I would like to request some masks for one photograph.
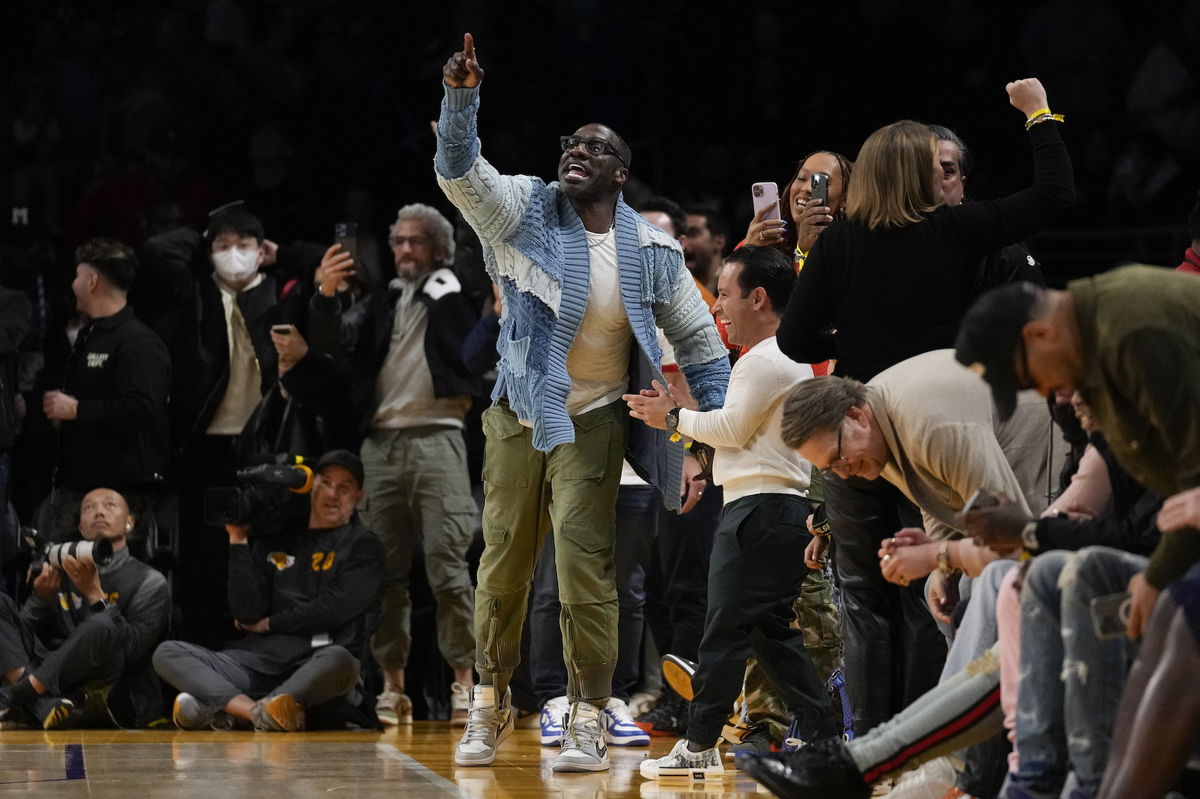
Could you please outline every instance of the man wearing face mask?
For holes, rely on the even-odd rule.
[[[212,612],[211,584],[222,582],[227,557],[219,535],[203,525],[203,495],[207,487],[232,485],[238,466],[237,441],[260,400],[277,380],[277,353],[270,334],[271,326],[285,321],[277,276],[261,271],[268,258],[269,246],[260,220],[239,203],[219,209],[212,214],[202,241],[208,252],[185,248],[192,272],[187,314],[170,339],[176,375],[172,385],[172,423],[180,474],[188,477],[181,484],[180,510],[183,523],[194,528],[181,537],[181,600],[186,628],[206,644],[217,645],[225,628],[223,614]]]

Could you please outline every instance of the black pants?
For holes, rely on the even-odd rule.
[[[752,654],[799,722],[799,735],[806,740],[837,734],[829,697],[804,646],[804,632],[789,626],[794,617],[792,606],[808,570],[803,561],[803,551],[811,539],[805,523],[812,509],[807,499],[793,495],[767,494],[740,498],[726,506],[714,540],[708,579],[708,607],[704,635],[699,648],[699,665],[694,681],[696,692],[691,705],[687,739],[706,746],[714,745],[741,689],[747,660]]]
[[[924,600],[924,578],[903,588],[885,581],[880,570],[878,550],[883,540],[894,535],[902,527],[922,527],[920,511],[897,488],[883,480],[841,479],[829,473],[825,481],[828,516],[837,545],[834,558],[841,588],[845,679],[853,710],[855,734],[860,735],[888,719],[937,684],[946,655],[946,641],[937,628]]]
[[[709,566],[715,532],[721,517],[723,494],[720,486],[710,485],[695,508],[690,513],[681,515],[659,506],[658,535],[654,543],[647,580],[646,621],[660,654],[674,654],[696,661],[706,619]]]
[[[65,695],[88,682],[111,683],[119,679],[124,669],[125,662],[121,639],[110,613],[94,614],[83,621],[56,649],[46,650],[22,618],[15,603],[8,595],[0,594],[0,670],[5,671],[25,665],[52,695]]]

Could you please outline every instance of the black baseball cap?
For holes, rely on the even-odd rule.
[[[1023,327],[1032,317],[1039,295],[1039,288],[1028,281],[1007,284],[987,292],[977,299],[962,320],[955,346],[955,356],[958,361],[980,375],[990,386],[994,402],[1002,419],[1007,420],[1015,409],[1018,384],[1014,366],[1014,360]]]
[[[344,449],[336,449],[328,452],[321,456],[317,463],[314,471],[320,473],[323,468],[329,465],[338,465],[350,472],[362,489],[364,482],[364,469],[361,459],[353,453]]]

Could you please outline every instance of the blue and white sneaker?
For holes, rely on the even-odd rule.
[[[543,708],[540,717],[540,741],[542,746],[559,746],[562,742],[564,733],[563,728],[564,720],[570,711],[570,704],[566,696],[560,696],[549,700]]]
[[[615,746],[648,746],[650,742],[650,735],[635,723],[629,709],[624,701],[615,697],[611,697],[603,711],[601,719],[604,731],[604,737],[608,744]]]

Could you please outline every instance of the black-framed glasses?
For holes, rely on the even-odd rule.
[[[624,166],[628,166],[625,160],[617,150],[609,143],[600,139],[586,139],[573,135],[560,136],[560,145],[563,152],[567,152],[581,145],[589,153],[594,156],[606,154],[611,155],[618,159]]]
[[[837,447],[836,458],[827,465],[827,470],[836,472],[847,468],[848,464],[843,454],[842,448],[843,446],[842,439],[845,421],[838,425],[837,440]]]

